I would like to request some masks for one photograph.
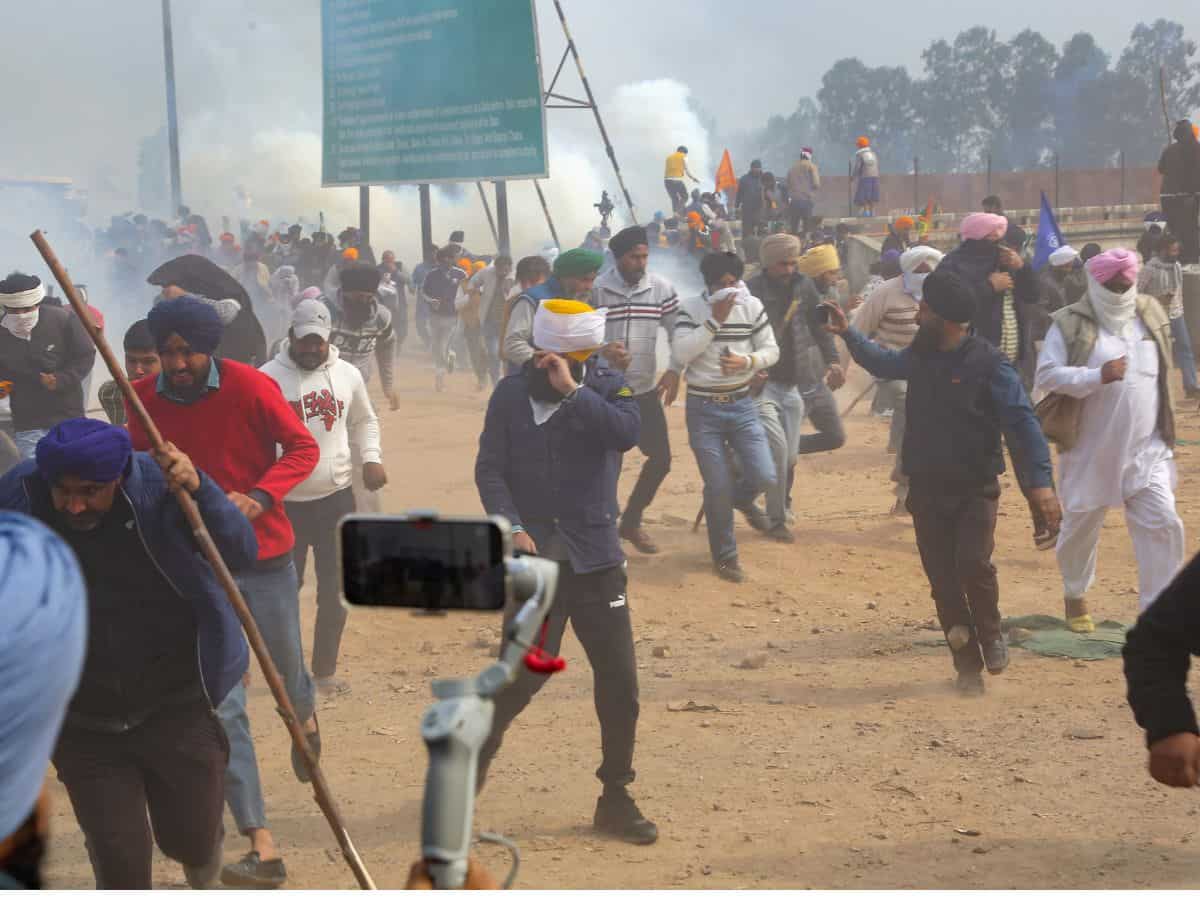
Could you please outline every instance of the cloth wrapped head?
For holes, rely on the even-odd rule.
[[[800,258],[802,249],[799,239],[793,235],[782,233],[774,233],[763,239],[760,245],[760,262],[763,267],[767,268],[780,262]]]
[[[894,223],[894,227],[896,231],[901,232],[911,231],[915,226],[915,220],[909,216],[905,215],[897,218]]]
[[[971,287],[956,273],[947,269],[937,269],[924,280],[922,287],[923,294],[922,301],[938,316],[946,321],[962,324],[972,321],[975,310],[975,299]]]
[[[823,274],[840,269],[840,262],[836,248],[831,244],[822,244],[812,248],[800,257],[799,264],[799,271],[811,278],[815,278]]]
[[[378,269],[366,264],[355,264],[346,267],[340,274],[341,290],[351,292],[372,293],[377,291],[382,276]]]
[[[861,149],[869,146],[870,142],[869,138],[865,136],[859,136],[856,141],[856,146]]]
[[[540,349],[562,354],[580,362],[584,361],[605,344],[606,308],[596,309],[581,301],[565,299],[552,299],[541,302],[535,314],[533,324],[533,345]]]
[[[0,281],[0,307],[15,310],[29,309],[41,303],[45,296],[45,289],[38,277],[15,273]]]
[[[1140,270],[1140,264],[1138,256],[1135,252],[1122,248],[1117,248],[1102,253],[1091,258],[1086,264],[1086,270],[1099,284],[1105,285],[1117,276],[1125,276],[1128,281],[1135,284]]]
[[[879,265],[879,274],[883,279],[888,280],[897,277],[901,274],[900,262],[901,252],[895,249],[889,249],[881,254]]]
[[[185,340],[194,352],[211,355],[217,348],[222,336],[222,322],[217,310],[210,303],[191,295],[184,295],[170,300],[165,300],[153,306],[146,321],[160,351],[171,334],[177,334]]]
[[[1008,227],[1007,217],[990,213],[972,213],[964,218],[960,227],[961,237],[965,240],[999,240],[1004,237]]]
[[[7,511],[0,513],[0,840],[16,831],[32,813],[39,797],[67,707],[76,689],[83,664],[87,637],[87,598],[85,584],[74,555],[62,539],[33,518]]]
[[[77,418],[65,420],[52,428],[36,445],[35,457],[38,471],[49,484],[56,484],[63,475],[73,476],[89,482],[108,483],[118,480],[125,474],[132,455],[131,439],[127,430],[95,419]]]
[[[554,261],[554,274],[559,277],[583,277],[598,272],[604,261],[603,254],[582,248],[576,248],[562,253]]]
[[[930,246],[920,245],[910,248],[902,253],[899,260],[901,271],[905,273],[912,273],[923,264],[927,264],[932,268],[936,268],[945,256],[942,252]]]
[[[351,247],[344,250],[342,254],[343,259],[350,262],[357,262],[359,258],[359,251],[355,248]]]
[[[640,226],[632,226],[618,232],[609,240],[609,247],[615,258],[620,258],[640,245],[649,245],[649,239],[646,229]]]
[[[1048,258],[1049,265],[1056,267],[1070,265],[1079,259],[1079,252],[1069,245],[1063,245],[1051,253]]]

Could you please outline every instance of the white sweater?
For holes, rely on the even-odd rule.
[[[746,387],[754,372],[770,367],[779,360],[780,351],[761,301],[751,295],[735,303],[724,324],[713,319],[706,294],[684,301],[680,306],[673,344],[673,368],[684,370],[689,389],[701,393],[730,393]],[[719,358],[726,347],[733,353],[750,357],[752,368],[730,375],[723,375]]]
[[[310,431],[320,448],[320,456],[317,466],[306,480],[295,487],[286,499],[290,502],[319,500],[350,486],[352,476],[351,441],[360,449],[363,462],[382,462],[379,423],[361,374],[357,367],[339,357],[338,348],[330,346],[328,360],[313,371],[300,368],[288,354],[289,342],[284,340],[275,358],[259,369],[276,381],[286,399]]]

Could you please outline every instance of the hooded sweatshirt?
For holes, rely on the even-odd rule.
[[[355,366],[340,358],[338,347],[330,346],[328,359],[315,370],[302,369],[289,355],[289,342],[285,340],[275,358],[260,369],[279,385],[284,397],[317,442],[320,450],[319,461],[307,479],[295,487],[285,498],[289,503],[322,499],[351,485],[352,469],[350,445],[352,441],[361,450],[363,462],[382,462],[379,423],[360,371]]]

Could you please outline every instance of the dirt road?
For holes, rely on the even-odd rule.
[[[589,667],[573,637],[563,646],[570,668],[553,680],[512,729],[479,806],[477,826],[516,839],[525,857],[518,885],[529,888],[806,887],[839,888],[1185,888],[1200,884],[1196,795],[1155,786],[1145,772],[1143,740],[1126,706],[1120,660],[1084,663],[1042,658],[1014,649],[1011,668],[978,700],[955,695],[948,652],[928,643],[939,637],[908,519],[892,517],[885,421],[870,417],[863,402],[849,422],[846,449],[802,460],[795,489],[798,544],[780,547],[737,525],[742,558],[752,581],[735,589],[711,575],[704,535],[690,531],[702,485],[687,443],[682,405],[668,410],[675,466],[646,521],[664,551],[651,559],[630,551],[630,584],[642,684],[635,797],[663,834],[656,846],[637,849],[596,837],[590,830],[599,753]],[[350,618],[341,659],[353,691],[321,706],[326,770],[360,849],[380,887],[401,887],[416,847],[426,755],[417,730],[431,678],[480,670],[497,631],[495,619],[468,614],[434,621],[397,613],[356,611]],[[448,393],[432,394],[432,371],[414,353],[400,367],[403,411],[384,414],[385,457],[391,477],[384,508],[479,512],[472,464],[485,402],[467,374],[453,375]],[[287,738],[257,674],[250,701],[269,814],[295,888],[347,888],[355,886],[313,801],[289,770]],[[1027,511],[1011,477],[1006,475],[996,551],[1004,614],[1063,613],[1054,554],[1033,551]],[[1098,616],[1131,622],[1136,612],[1136,572],[1122,516],[1113,511],[1103,533],[1099,582],[1091,598]],[[65,794],[55,782],[54,836],[48,874],[52,887],[91,888],[90,866]],[[1180,503],[1193,553],[1200,530],[1200,458],[1193,446],[1179,449]],[[159,857],[154,874],[159,887],[183,885],[180,868]],[[308,646],[313,612],[312,576],[301,598]],[[1182,438],[1200,439],[1200,415],[1182,414]],[[628,454],[620,495],[628,493],[642,457]],[[768,654],[760,669],[736,668],[748,653]],[[225,855],[232,861],[245,851],[241,839],[229,838]],[[504,853],[481,853],[497,873],[505,871]],[[717,709],[701,712],[670,711],[687,700]],[[853,383],[838,396],[844,406],[857,391]]]

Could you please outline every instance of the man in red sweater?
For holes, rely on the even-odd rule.
[[[314,687],[304,661],[299,618],[298,579],[292,556],[294,534],[285,512],[284,497],[310,474],[319,460],[318,444],[284,399],[276,382],[250,366],[213,356],[223,334],[220,319],[211,305],[187,295],[156,304],[147,320],[161,359],[160,375],[135,382],[135,389],[164,437],[190,456],[196,466],[210,475],[254,526],[260,553],[254,568],[234,573],[316,754],[320,752],[320,736],[314,712]],[[250,838],[251,852],[221,872],[224,884],[245,887],[278,887],[286,881],[286,869],[267,826],[258,766],[249,727],[244,686],[239,684],[217,709],[231,746],[225,797],[241,833]],[[135,449],[149,450],[150,442],[137,417],[129,416],[129,430]],[[302,782],[309,780],[304,762],[293,749],[292,767]]]

